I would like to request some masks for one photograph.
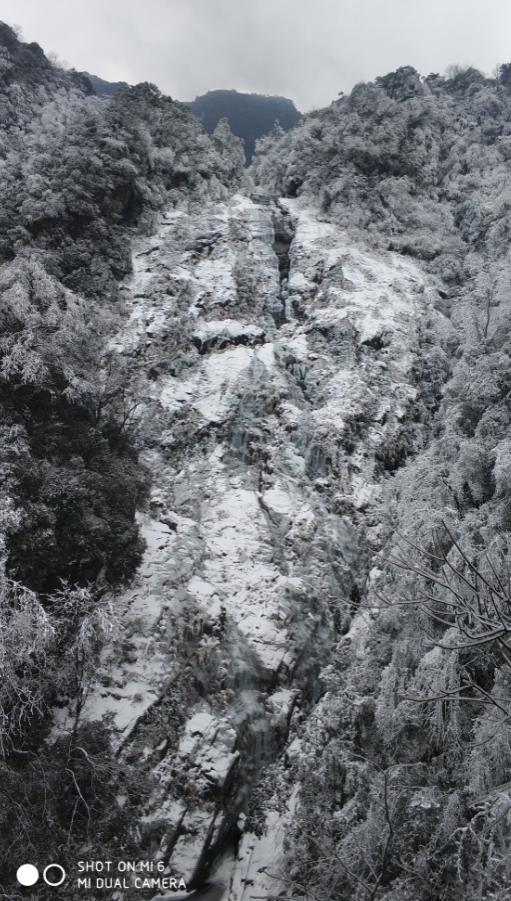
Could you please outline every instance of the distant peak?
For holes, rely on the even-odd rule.
[[[214,89],[186,104],[201,121],[209,133],[213,132],[221,118],[227,119],[232,132],[243,140],[247,161],[251,161],[255,148],[255,144],[258,139],[271,132],[277,121],[284,130],[290,129],[302,116],[291,99],[283,97],[241,92],[235,89]]]

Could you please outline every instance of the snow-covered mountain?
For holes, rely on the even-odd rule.
[[[322,694],[318,678],[349,622],[370,572],[372,555],[381,547],[382,527],[376,516],[384,471],[381,461],[406,431],[417,393],[414,376],[420,323],[431,314],[436,290],[416,265],[390,253],[372,253],[326,220],[312,203],[286,199],[264,204],[239,193],[225,202],[167,210],[155,235],[136,244],[132,275],[121,289],[127,316],[111,347],[127,361],[131,390],[146,443],[142,458],[154,476],[148,511],[139,513],[147,550],[135,583],[118,603],[119,631],[105,653],[84,713],[93,720],[110,715],[122,757],[134,757],[156,777],[154,789],[140,811],[139,829],[150,838],[148,848],[193,886],[211,877],[222,883],[226,900],[249,901],[274,892],[286,827],[298,789],[296,766],[304,724]],[[177,707],[170,722],[160,711]]]
[[[120,901],[141,897],[134,884],[79,884],[78,860],[96,874],[144,861],[152,897],[225,901],[509,901],[510,674],[511,310],[509,287],[511,64],[489,79],[472,68],[424,78],[408,66],[375,80],[262,140],[247,171],[240,142],[222,121],[210,137],[187,109],[146,83],[97,98],[85,76],[54,67],[37,44],[23,44],[11,28],[0,23],[0,410],[0,886],[6,898],[19,898],[16,867],[23,862],[59,861],[69,876],[61,889],[39,887],[38,901],[83,899],[83,890]]]

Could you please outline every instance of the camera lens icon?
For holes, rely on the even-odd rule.
[[[45,883],[51,887],[58,887],[66,880],[66,873],[63,867],[55,862],[46,866],[43,871],[42,877]],[[35,885],[40,877],[38,868],[32,864],[23,864],[17,869],[16,877],[19,884],[25,887],[29,887]]]
[[[43,879],[48,886],[55,887],[62,885],[66,877],[66,873],[64,869],[60,864],[53,863],[47,866],[46,866],[43,872]]]
[[[18,869],[16,875],[17,880],[20,885],[27,887],[34,885],[39,880],[39,872],[36,866],[32,864],[23,864]]]

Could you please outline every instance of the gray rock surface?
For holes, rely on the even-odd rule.
[[[346,632],[382,528],[373,515],[384,476],[398,464],[401,445],[413,439],[414,370],[421,317],[429,310],[429,295],[419,268],[391,254],[383,256],[353,244],[344,232],[323,220],[315,208],[296,199],[261,205],[238,194],[229,201],[199,209],[168,210],[155,235],[134,249],[134,276],[123,286],[127,321],[111,347],[128,360],[146,462],[154,479],[149,509],[139,514],[148,548],[136,582],[119,601],[119,631],[106,652],[85,712],[91,720],[109,715],[117,732],[119,753],[152,771],[155,786],[138,823],[144,854],[162,859],[192,887],[201,885],[214,868],[228,901],[248,901],[275,893],[286,826],[297,798],[292,762],[300,752],[300,726],[319,700],[318,676],[340,635]]]

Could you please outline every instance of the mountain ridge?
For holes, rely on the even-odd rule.
[[[248,163],[252,160],[257,140],[271,132],[277,122],[286,131],[299,121],[301,115],[292,100],[276,95],[264,95],[256,93],[245,93],[232,89],[230,90],[211,90],[192,101],[184,101],[185,105],[190,108],[203,124],[208,132],[212,134],[220,119],[226,118],[233,134],[242,139]]]

